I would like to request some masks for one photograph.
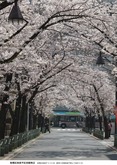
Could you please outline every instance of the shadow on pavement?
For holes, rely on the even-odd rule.
[[[88,149],[86,150],[84,149],[80,150],[80,149],[77,151],[64,151],[65,148],[63,148],[63,151],[36,151],[38,150],[34,151],[33,152],[33,158],[32,156],[32,152],[30,151],[29,150],[26,154],[26,159],[30,159],[29,160],[33,159],[38,160],[36,159],[41,160],[53,160],[51,159],[57,160],[55,159],[59,160],[68,159],[77,160],[81,159],[86,160],[108,160],[106,159],[111,160],[117,160],[117,154],[113,154],[109,153],[111,152],[110,148],[108,151],[103,149],[99,150],[100,149],[96,150],[92,149],[93,150]],[[19,156],[17,157],[23,160],[25,159],[25,151],[22,156],[22,154],[17,155]],[[105,154],[106,152],[105,157],[105,158],[102,156],[104,152]],[[66,149],[68,149],[67,147]]]
[[[109,154],[111,155],[105,155],[111,160],[117,160],[117,154]]]

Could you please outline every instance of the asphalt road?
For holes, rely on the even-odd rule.
[[[97,139],[95,138],[91,135],[83,132],[79,129],[69,129],[53,128],[52,130],[51,128],[51,133],[48,132],[44,134],[41,134],[40,137],[28,144],[25,148],[19,150],[21,151],[14,157],[9,158],[12,160],[117,160],[117,151],[112,149],[112,148],[107,145],[106,141]]]

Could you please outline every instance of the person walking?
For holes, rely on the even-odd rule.
[[[108,137],[110,137],[111,133],[111,131],[112,125],[110,120],[108,123]]]
[[[45,134],[47,130],[50,134],[50,129],[49,122],[49,118],[47,117],[45,117]]]

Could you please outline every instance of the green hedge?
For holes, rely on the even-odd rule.
[[[89,133],[89,129],[87,127],[83,127],[82,130],[83,131],[87,133]]]
[[[98,138],[103,140],[104,138],[104,132],[100,130],[96,129],[95,129],[93,133],[93,137],[94,136]]]

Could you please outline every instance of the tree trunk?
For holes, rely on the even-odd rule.
[[[35,115],[33,115],[33,129],[36,129],[37,121],[37,116]]]
[[[20,122],[20,118],[21,104],[21,95],[19,95],[18,99],[16,101],[16,106],[14,115],[12,123],[10,136],[14,135],[18,133],[19,133]]]
[[[105,139],[108,139],[109,138],[108,129],[108,121],[106,116],[104,117],[104,121],[105,133]]]
[[[32,105],[30,105],[29,110],[29,130],[33,129],[33,123],[35,119],[33,119],[33,111],[32,113],[33,109]]]
[[[22,99],[22,105],[21,112],[20,121],[20,125],[19,132],[21,133],[26,131],[27,119],[27,107],[26,100],[26,96],[23,96]]]
[[[10,96],[6,94],[3,96],[2,103],[2,104],[0,112],[0,139],[3,139],[5,135],[6,120],[6,116],[8,109],[8,104],[5,104],[5,101],[7,103],[9,97]],[[5,91],[9,91],[10,87],[10,83],[12,79],[12,73],[8,73],[6,75],[5,73],[6,83],[4,90]]]
[[[41,132],[43,132],[44,124],[44,117],[42,115],[41,120]]]
[[[85,127],[88,128],[89,128],[89,118],[90,117],[86,116]]]
[[[42,127],[41,126],[41,121],[42,117],[40,113],[38,116],[38,128]]]
[[[97,116],[99,117],[99,127],[102,132],[102,117],[101,116]]]
[[[6,116],[8,108],[7,105],[3,104],[2,104],[0,112],[0,140],[3,139],[4,139],[5,134],[6,120]]]

